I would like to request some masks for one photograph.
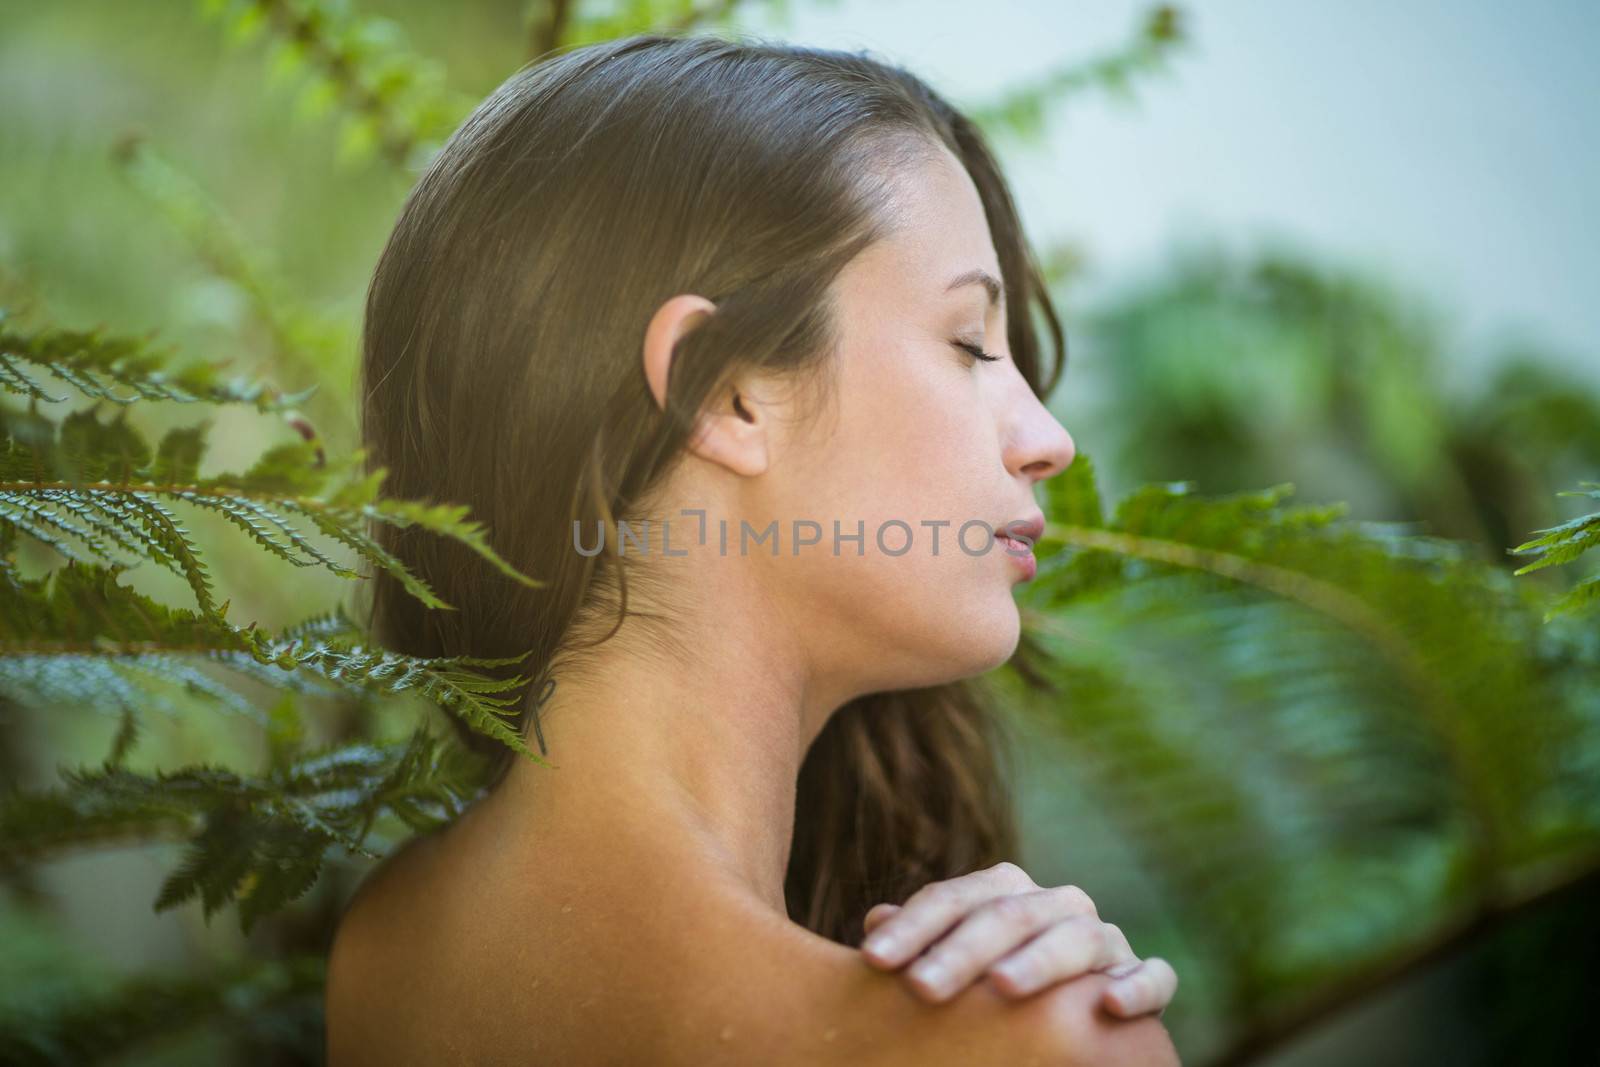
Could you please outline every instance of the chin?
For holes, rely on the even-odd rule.
[[[1002,665],[1012,658],[1020,642],[1021,625],[1018,608],[1008,589],[1002,590],[997,596],[992,592],[984,596],[985,610],[957,618],[961,625],[958,633],[953,635],[961,650],[952,659],[969,666],[959,677],[979,675]]]
[[[991,670],[1003,665],[1011,660],[1020,643],[1020,622],[1014,622],[1009,629],[1005,639],[996,641],[996,652],[991,663],[984,670]],[[1016,621],[1016,614],[1014,606],[1012,612],[1012,619]]]

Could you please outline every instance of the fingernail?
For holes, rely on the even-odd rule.
[[[936,993],[943,993],[950,977],[949,972],[940,964],[936,962],[925,961],[919,963],[912,968],[912,976]]]
[[[862,946],[864,950],[881,958],[888,958],[893,956],[898,946],[897,940],[891,934],[875,934],[867,939]]]
[[[1132,980],[1113,982],[1108,988],[1108,994],[1115,996],[1121,1006],[1127,1008],[1135,1005],[1138,988],[1138,984]]]
[[[1005,960],[995,965],[992,969],[997,976],[1006,980],[1012,985],[1020,989],[1027,989],[1033,980],[1034,976],[1032,966],[1025,961],[1015,960]]]

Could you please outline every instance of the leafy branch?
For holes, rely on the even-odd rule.
[[[145,137],[132,134],[119,139],[112,151],[113,160],[130,185],[172,223],[207,269],[243,295],[250,314],[264,333],[274,372],[301,379],[336,375],[354,348],[347,323],[301,305],[290,297],[267,256],[251,246],[234,222],[197,182],[160,154]],[[322,420],[343,419],[347,411],[315,386],[292,400],[297,404],[311,399],[310,407]]]
[[[473,789],[474,769],[466,751],[419,730],[403,745],[354,744],[301,754],[303,728],[294,696],[415,694],[542,765],[514,725],[525,677],[482,674],[525,658],[413,657],[374,647],[342,609],[322,612],[273,635],[255,625],[235,626],[216,597],[203,553],[168,504],[217,512],[272,555],[297,566],[318,566],[347,579],[361,576],[316,546],[305,534],[312,529],[392,574],[426,605],[452,609],[369,535],[371,525],[416,526],[457,539],[519,584],[542,586],[500,557],[462,505],[380,498],[384,469],[362,473],[363,453],[329,462],[311,428],[272,386],[221,380],[215,365],[196,363],[174,370],[146,341],[47,329],[4,333],[5,386],[28,400],[27,411],[0,410],[0,699],[21,708],[84,706],[122,716],[111,755],[99,771],[67,772],[61,789],[11,793],[0,801],[0,868],[12,868],[62,849],[133,840],[187,839],[187,859],[162,888],[157,910],[199,897],[206,916],[234,901],[245,929],[311,887],[330,843],[372,857],[363,843],[379,814],[390,813],[417,831],[455,815]],[[272,758],[264,775],[252,778],[215,765],[138,775],[124,765],[148,712],[187,712],[180,694],[246,717],[264,732]],[[126,416],[137,400],[245,402],[285,415],[302,438],[268,449],[245,473],[200,477],[210,421],[168,430],[154,450]],[[186,579],[197,600],[196,610],[165,605],[120,583],[124,570],[150,559]],[[30,579],[12,559],[23,534],[57,550],[67,565]],[[40,406],[66,401],[43,387],[49,374],[94,401],[56,422]],[[242,683],[265,683],[283,697],[273,708],[259,708]],[[120,406],[113,418],[100,418],[107,400]]]
[[[1563,694],[1592,690],[1593,656],[1559,630],[1539,635],[1535,597],[1499,568],[1452,543],[1347,520],[1343,506],[1289,506],[1286,486],[1213,498],[1198,497],[1189,483],[1146,485],[1104,514],[1090,459],[1083,456],[1049,483],[1038,579],[1020,591],[1025,623],[1022,645],[995,681],[1064,738],[1072,775],[1103,795],[1105,808],[1166,889],[1193,944],[1205,946],[1219,997],[1247,1033],[1273,1034],[1307,997],[1333,989],[1354,975],[1383,973],[1384,963],[1467,913],[1501,923],[1521,904],[1503,906],[1535,872],[1562,870],[1561,884],[1592,877],[1600,809],[1584,764],[1562,754],[1600,747],[1600,722]]]
[[[93,691],[108,706],[135,712],[154,703],[147,688],[154,679],[181,680],[189,691],[237,710],[243,699],[207,676],[171,673],[175,656],[198,656],[248,678],[314,693],[385,694],[409,692],[457,713],[479,730],[543,764],[503,717],[514,710],[518,698],[504,694],[528,682],[527,677],[487,678],[469,668],[508,666],[525,658],[413,657],[364,646],[359,628],[338,610],[288,628],[274,638],[255,626],[235,627],[216,615],[168,607],[117,582],[119,569],[72,564],[35,579],[22,578],[8,563],[0,568],[0,692],[22,705],[68,704]],[[294,674],[295,682],[276,676]]]
[[[231,44],[240,45],[269,32],[272,40],[271,77],[281,81],[301,72],[307,75],[298,106],[308,117],[326,114],[336,103],[345,109],[341,132],[340,157],[349,162],[380,154],[393,165],[415,168],[428,157],[474,102],[446,87],[443,65],[408,49],[399,24],[381,17],[353,14],[346,5],[325,0],[199,0],[203,15],[223,22]]]
[[[1590,549],[1600,546],[1600,512],[1593,512],[1548,529],[1535,531],[1541,535],[1509,550],[1513,554],[1535,556],[1534,561],[1520,567],[1513,573],[1520,575],[1546,567],[1571,562]],[[1547,622],[1559,615],[1585,613],[1600,605],[1600,573],[1582,580],[1546,611],[1545,618]],[[1581,482],[1582,489],[1560,491],[1559,496],[1585,496],[1600,500],[1600,483]]]
[[[70,399],[47,392],[35,375],[29,374],[24,364],[30,364],[94,399],[125,405],[141,400],[253,404],[260,412],[283,411],[305,402],[318,388],[314,385],[301,392],[284,394],[268,383],[223,375],[227,362],[190,361],[174,367],[170,364],[174,349],[154,347],[155,330],[143,337],[108,336],[104,325],[86,331],[46,327],[29,332],[9,326],[7,310],[0,307],[0,388],[36,401],[56,403]],[[132,392],[130,396],[117,393],[116,385]]]
[[[210,578],[195,542],[164,501],[174,501],[219,514],[278,558],[297,566],[320,565],[344,579],[360,576],[316,547],[297,526],[296,519],[381,566],[430,607],[454,610],[365,532],[368,521],[419,527],[460,540],[510,578],[533,587],[543,583],[521,573],[491,548],[480,524],[467,520],[464,506],[380,499],[377,493],[387,470],[359,473],[366,453],[359,449],[343,463],[328,463],[308,423],[294,420],[304,439],[268,449],[248,471],[203,478],[198,473],[209,422],[169,430],[154,451],[123,415],[103,423],[93,408],[72,412],[57,425],[31,409],[25,416],[6,415],[4,449],[0,453],[0,518],[76,562],[95,558],[126,567],[125,556],[154,560],[188,582],[202,611],[220,620],[226,608],[216,605]],[[6,382],[33,399],[64,400],[44,393],[16,364],[31,361],[97,398],[108,392],[94,374],[103,374],[134,390],[135,397],[194,398],[197,388],[231,398],[253,395],[250,388],[217,385],[202,371],[187,371],[178,379],[191,389],[171,396],[167,378],[137,345],[103,340],[88,346],[58,344],[59,332],[8,335],[3,357],[16,373]]]
[[[190,838],[183,862],[163,883],[154,907],[159,912],[199,897],[206,918],[229,902],[238,903],[241,928],[247,933],[258,920],[301,896],[317,881],[327,847],[337,844],[356,854],[379,858],[363,844],[377,816],[386,811],[396,814],[414,831],[424,832],[458,816],[472,796],[472,770],[459,746],[446,745],[420,727],[405,744],[382,746],[359,744],[308,754],[275,765],[256,779],[210,764],[140,775],[108,760],[101,768],[65,771],[65,787],[29,792],[15,791],[0,803],[0,856],[8,866],[71,846],[137,837],[181,836]]]
[[[982,127],[1032,140],[1044,132],[1050,109],[1066,99],[1094,88],[1130,100],[1135,79],[1165,70],[1174,51],[1186,43],[1186,33],[1180,9],[1173,4],[1157,4],[1144,13],[1131,41],[1116,51],[1084,61],[1075,60],[1054,69],[1032,81],[1010,88],[996,100],[966,108],[969,115]]]

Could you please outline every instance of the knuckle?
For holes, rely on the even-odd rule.
[[[1012,894],[1000,897],[990,902],[987,906],[996,919],[1008,926],[1025,926],[1031,921],[1033,910],[1028,900],[1024,896]]]
[[[1032,889],[1039,888],[1023,868],[1011,861],[1002,861],[988,869],[989,873],[1001,884],[1017,890]]]
[[[1080,926],[1071,919],[1055,926],[1029,943],[1029,950],[1042,965],[1055,969],[1064,968],[1074,960],[1085,956]]]
[[[1063,938],[1063,947],[1072,953],[1073,957],[1081,957],[1089,961],[1109,955],[1105,949],[1104,932],[1097,920],[1086,916],[1075,916],[1064,923]]]
[[[1142,961],[1136,960],[1124,960],[1104,969],[1103,972],[1114,979],[1124,978],[1140,970],[1143,965]]]
[[[1056,892],[1060,894],[1066,901],[1071,910],[1092,915],[1098,915],[1097,909],[1093,901],[1085,891],[1076,885],[1065,885],[1057,888]]]

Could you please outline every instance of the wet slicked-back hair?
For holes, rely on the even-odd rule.
[[[508,579],[454,540],[380,524],[372,535],[459,610],[429,610],[382,569],[372,575],[371,632],[385,646],[417,656],[529,656],[504,672],[541,680],[581,666],[582,654],[643,613],[629,610],[627,557],[573,552],[570,530],[637,518],[683,453],[697,413],[732,375],[754,368],[826,389],[837,339],[829,288],[841,269],[890,225],[891,178],[943,144],[962,162],[979,192],[1004,279],[1011,355],[1037,396],[1048,396],[1066,363],[1064,336],[1002,176],[978,129],[911,73],[865,54],[725,37],[640,34],[561,52],[515,72],[466,119],[417,182],[379,259],[367,297],[360,387],[363,435],[372,468],[386,467],[385,495],[467,504],[503,557],[547,584],[533,589]],[[876,901],[900,901],[922,885],[1012,858],[1016,845],[1003,732],[976,685],[966,682],[864,696],[838,709],[801,766],[786,894],[792,919],[843,944],[859,942],[863,914]],[[664,413],[651,397],[640,359],[645,324],[665,300],[690,291],[713,301],[717,310],[676,344]],[[456,720],[463,741],[488,756],[492,788],[516,754]]]

